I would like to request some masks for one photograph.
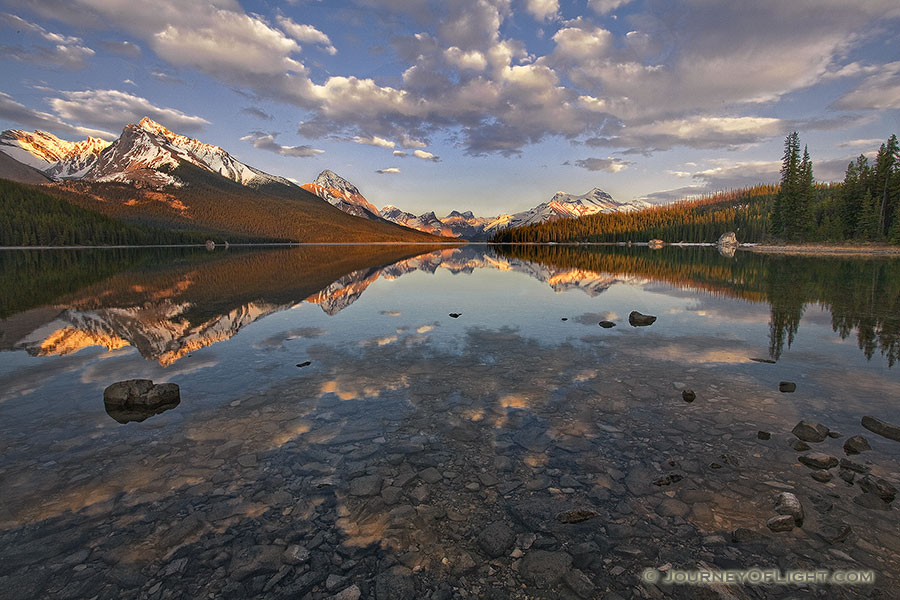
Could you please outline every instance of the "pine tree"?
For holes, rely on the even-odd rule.
[[[800,186],[800,168],[799,135],[795,130],[787,136],[785,140],[781,172],[781,186],[779,194],[776,200],[772,215],[772,230],[777,235],[783,235],[787,240],[795,236],[795,217],[799,201],[798,194]]]

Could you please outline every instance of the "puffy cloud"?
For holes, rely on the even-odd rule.
[[[865,78],[860,84],[837,100],[834,104],[834,108],[854,110],[881,109],[900,109],[900,61],[884,64],[873,74]]]
[[[87,90],[83,91],[61,91],[62,98],[52,98],[47,101],[59,117],[102,127],[117,129],[128,123],[135,123],[146,116],[176,131],[193,132],[202,130],[210,123],[201,117],[189,115],[175,109],[156,106],[146,99],[129,93],[116,90]]]
[[[269,151],[284,156],[308,158],[323,154],[325,150],[315,149],[308,145],[298,146],[286,146],[276,143],[277,133],[267,133],[257,131],[241,138],[241,141],[250,142],[254,148]]]
[[[408,156],[408,153],[404,151],[399,150],[395,150],[394,152],[393,150],[393,156],[402,158]]]
[[[559,9],[559,4],[558,0],[525,0],[526,10],[539,21],[545,21],[556,16]]]
[[[476,71],[483,71],[487,66],[487,61],[483,53],[476,50],[472,50],[464,52],[456,46],[452,46],[443,52],[445,60],[450,64],[460,69],[466,69]]]
[[[412,154],[414,157],[435,162],[439,162],[439,157],[429,152],[417,149],[412,152]]]
[[[399,168],[393,167],[389,167],[391,168],[387,168],[376,170],[376,173],[381,174],[398,174],[401,172]]]
[[[311,25],[305,24],[297,24],[289,18],[279,15],[275,20],[285,33],[300,43],[309,43],[321,46],[328,54],[335,55],[338,50],[333,46],[330,39],[327,35]]]
[[[600,15],[605,15],[615,10],[621,6],[629,3],[632,0],[589,0],[588,3],[589,8]]]
[[[83,138],[91,136],[109,140],[116,139],[116,135],[107,131],[77,126],[66,122],[52,114],[31,109],[16,101],[6,93],[0,92],[0,119],[7,120],[25,127],[43,130],[65,137]]]
[[[26,32],[37,36],[50,45],[33,45],[27,48],[23,46],[0,46],[0,51],[7,58],[41,65],[70,70],[86,68],[87,62],[95,53],[92,49],[84,45],[81,38],[73,36],[67,36],[49,31],[38,25],[25,20],[15,15],[6,13],[0,13],[0,22],[20,32]]]
[[[366,137],[360,136],[355,136],[352,141],[358,144],[368,145],[390,149],[395,147],[395,142],[376,136],[370,136]]]
[[[604,171],[612,173],[616,173],[626,169],[631,163],[618,158],[588,158],[575,161],[575,166],[592,171]]]

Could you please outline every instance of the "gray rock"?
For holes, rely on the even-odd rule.
[[[791,441],[791,448],[799,452],[803,452],[807,451],[811,449],[810,445],[803,441],[798,439]]]
[[[891,424],[871,416],[864,416],[861,421],[862,426],[871,431],[886,438],[896,441],[900,441],[900,426]]]
[[[835,457],[822,453],[815,452],[798,457],[799,461],[806,466],[813,469],[820,469],[825,470],[833,468],[839,464],[839,460]]]
[[[796,383],[792,382],[783,381],[779,383],[779,391],[783,393],[792,393],[796,391]]]
[[[575,509],[562,512],[556,515],[556,520],[561,523],[570,524],[579,523],[593,518],[599,515],[599,513],[591,509],[584,509]]]
[[[716,245],[721,248],[724,247],[737,247],[741,245],[738,241],[734,232],[728,232],[721,235],[718,239]]]
[[[762,431],[761,430],[757,432],[757,439],[764,441],[770,440],[771,438],[771,434],[770,432]]]
[[[281,565],[283,551],[281,547],[273,545],[255,545],[239,550],[232,559],[229,570],[230,577],[237,581],[241,581],[251,576],[256,575],[277,572]]]
[[[435,467],[430,467],[425,469],[418,474],[419,478],[420,478],[427,483],[434,484],[442,480],[442,475]]]
[[[828,427],[819,423],[807,421],[801,421],[793,428],[792,433],[798,438],[806,442],[821,442],[826,438],[829,431]]]
[[[766,525],[772,532],[782,532],[791,531],[795,526],[795,521],[792,515],[776,515],[767,520]]]
[[[298,565],[304,563],[309,560],[310,554],[308,550],[304,547],[299,545],[291,545],[283,552],[281,559],[283,563],[290,565]]]
[[[688,514],[690,508],[686,503],[674,498],[666,498],[655,508],[658,515],[665,517],[669,517],[678,516],[682,517]]]
[[[400,566],[396,566],[387,571],[381,573],[376,577],[375,586],[375,596],[376,600],[415,600],[417,596],[410,569]]]
[[[797,526],[802,526],[804,519],[804,510],[801,503],[796,495],[790,492],[783,492],[776,495],[775,500],[775,509],[778,514],[783,515],[789,515],[793,517]]]
[[[143,379],[134,379],[114,383],[104,389],[104,403],[108,406],[125,408],[142,404],[141,398],[155,386],[151,380]]]
[[[571,567],[573,558],[566,552],[553,552],[541,550],[530,550],[519,564],[519,573],[523,578],[541,588],[548,588],[556,584]]]
[[[511,550],[516,538],[514,531],[509,526],[502,522],[494,522],[485,527],[477,537],[477,542],[480,548],[491,558],[498,558],[507,554]]]
[[[734,543],[744,543],[758,540],[762,537],[759,533],[747,528],[740,527],[732,531],[731,540]]]
[[[850,526],[840,521],[828,520],[821,524],[816,534],[829,544],[833,544],[843,542],[850,534],[852,530]]]
[[[831,473],[827,471],[823,470],[816,470],[810,474],[813,479],[822,483],[826,483],[831,481],[833,477]]]
[[[581,598],[588,599],[594,598],[595,586],[590,579],[581,571],[577,569],[573,569],[563,574],[563,580],[566,585]]]
[[[846,440],[843,446],[845,453],[849,455],[858,454],[862,452],[872,450],[866,438],[860,435],[856,435]]]
[[[382,481],[380,477],[374,475],[370,476],[365,476],[354,479],[350,482],[350,495],[364,497],[378,495],[381,491]]]
[[[658,318],[655,316],[649,315],[645,315],[637,311],[632,311],[629,315],[629,324],[635,327],[652,325]]]
[[[149,389],[143,397],[145,404],[150,408],[154,408],[158,406],[170,404],[180,404],[180,390],[178,385],[173,383],[163,383],[154,385]]]
[[[850,460],[846,458],[842,458],[840,462],[840,468],[843,470],[849,470],[858,473],[862,474],[866,474],[871,471],[870,467]]]
[[[600,327],[605,328],[612,328],[616,326],[617,325],[613,322],[607,320],[603,320],[598,323]]]
[[[858,505],[869,509],[886,511],[892,509],[889,503],[884,501],[876,492],[867,492],[854,497],[853,501]]]
[[[361,590],[357,585],[353,585],[332,596],[330,600],[359,600],[361,596]]]
[[[897,493],[897,489],[885,480],[881,478],[876,478],[870,475],[866,475],[859,480],[858,485],[863,492],[869,493],[873,493],[880,497],[884,502],[889,503],[893,502]]]

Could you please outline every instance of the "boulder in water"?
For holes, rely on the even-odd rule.
[[[645,315],[637,311],[632,311],[629,315],[629,322],[633,327],[646,326],[652,325],[657,319],[656,316],[649,315]]]

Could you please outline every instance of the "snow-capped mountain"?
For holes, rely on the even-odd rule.
[[[528,210],[512,214],[505,214],[494,217],[476,217],[471,211],[461,212],[455,210],[443,218],[437,218],[432,211],[418,216],[390,205],[381,209],[381,216],[390,221],[433,234],[470,240],[481,240],[486,239],[495,232],[501,229],[541,223],[564,218],[573,218],[600,213],[625,212],[646,208],[652,205],[640,200],[635,200],[622,202],[614,200],[609,194],[598,188],[581,195],[558,192],[548,201]]]
[[[94,165],[84,175],[85,179],[97,181],[113,181],[148,184],[156,186],[173,184],[179,185],[177,178],[165,172],[167,167],[175,168],[183,161],[223,176],[244,186],[255,187],[271,183],[294,186],[289,180],[268,174],[237,160],[220,147],[204,143],[192,138],[174,133],[158,123],[145,117],[137,124],[130,124],[124,128],[121,136],[101,154]]]
[[[111,144],[101,139],[90,137],[82,142],[71,142],[63,140],[49,133],[41,131],[28,132],[20,130],[7,130],[0,134],[0,150],[15,160],[39,170],[52,179],[80,178],[94,165],[102,151]]]
[[[301,185],[303,188],[318,196],[343,211],[356,216],[376,220],[381,218],[378,209],[368,201],[360,192],[356,186],[327,168],[319,174],[313,183]]]

